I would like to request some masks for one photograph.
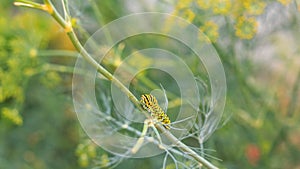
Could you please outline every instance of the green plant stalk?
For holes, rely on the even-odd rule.
[[[92,7],[96,17],[98,21],[101,25],[104,25],[105,24],[102,13],[101,12],[97,6],[95,1],[94,0],[90,0],[91,7]],[[112,42],[112,39],[110,33],[107,31],[105,31],[104,34],[106,38],[106,40],[107,38],[109,42]]]
[[[41,4],[33,2],[29,0],[19,0],[16,2],[14,2],[14,5],[18,6],[22,6],[36,9],[45,10],[44,6],[45,8],[45,6]]]
[[[37,54],[38,56],[45,57],[61,56],[71,57],[69,58],[75,58],[75,59],[77,58],[79,53],[74,51],[75,52],[68,50],[39,50]]]
[[[298,95],[300,88],[300,70],[299,70],[296,81],[295,80],[294,87],[292,89],[292,94],[291,98],[289,102],[289,108],[287,112],[287,116],[291,118],[296,112],[296,106],[298,102]]]
[[[139,80],[146,86],[152,88],[159,88],[161,87],[157,85],[150,80],[144,76],[140,76],[142,77],[138,77],[138,81]],[[86,39],[90,36],[85,29],[80,26],[75,27],[81,32]],[[96,12],[96,16],[98,16],[99,19],[101,24],[105,23],[101,20],[100,21],[100,16],[97,15],[101,15],[101,14],[98,10],[93,1],[91,1],[93,9],[99,12]],[[177,98],[177,97],[174,93],[166,91],[169,98]],[[110,37],[109,32],[106,31],[105,33],[105,37],[111,41],[111,35]],[[133,71],[128,65],[124,66],[128,71],[133,72]],[[92,41],[91,42],[94,48],[95,46],[96,48],[96,43]],[[115,68],[115,65],[114,66]]]
[[[50,13],[53,18],[64,28],[68,36],[76,49],[88,63],[92,65],[96,70],[113,83],[125,93],[128,97],[135,105],[136,106],[140,108],[140,104],[139,102],[133,94],[117,79],[109,72],[92,58],[88,53],[83,47],[80,43],[77,37],[72,28],[72,26],[70,22],[66,22],[57,11],[49,0],[45,0],[45,4],[50,8],[52,9],[52,13]]]
[[[204,166],[208,168],[209,169],[217,169],[219,168],[215,166],[211,163],[199,155],[191,149],[186,145],[179,140],[166,129],[161,125],[155,124],[155,127],[165,134],[165,135],[169,140],[170,141],[178,148],[182,151],[186,153],[190,156],[194,158],[197,162],[198,161],[200,166]]]
[[[69,66],[60,65],[56,64],[44,64],[42,67],[42,68],[41,72],[48,71],[55,71],[63,73],[74,73],[84,75],[84,71],[82,70],[83,71],[77,70],[79,71],[74,72],[74,68]]]
[[[141,110],[143,110],[138,100],[124,85],[109,72],[92,58],[88,53],[82,46],[73,30],[70,22],[66,22],[57,11],[53,5],[52,4],[50,0],[44,0],[45,5],[41,5],[44,7],[42,8],[37,8],[47,12],[62,26],[73,44],[76,49],[89,64],[95,68],[100,73],[114,84],[128,96],[128,97],[135,105],[137,107]],[[165,134],[165,135],[171,142],[188,155],[192,157],[202,165],[208,168],[209,169],[218,169],[218,168],[199,155],[179,140],[161,125],[162,124],[156,123],[155,127]],[[14,5],[36,8],[31,6],[27,6],[23,3],[22,5],[18,5],[16,1]],[[144,114],[149,118],[150,117],[148,114]]]

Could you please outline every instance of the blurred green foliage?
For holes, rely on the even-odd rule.
[[[267,1],[250,0],[240,1],[200,0],[192,1],[179,0],[174,2],[163,1],[172,7],[172,14],[178,15],[188,20],[200,28],[210,38],[210,42],[214,45],[225,67],[228,88],[224,124],[205,144],[207,148],[217,150],[213,153],[207,152],[223,161],[211,160],[216,164],[225,168],[299,168],[300,150],[300,130],[299,116],[300,108],[299,101],[300,93],[299,46],[300,42],[299,23],[299,7],[296,1],[289,0]],[[49,16],[39,11],[13,7],[12,0],[0,1],[0,142],[0,168],[82,168],[108,163],[110,155],[85,138],[79,137],[85,134],[78,131],[78,122],[71,107],[70,83],[71,75],[67,73],[67,67],[60,69],[53,68],[53,63],[64,66],[73,64],[74,59],[48,58],[40,51],[46,51],[59,46],[65,46],[67,40],[59,32],[61,31]],[[90,21],[84,17],[92,16],[100,26],[132,11],[128,9],[130,5],[122,1],[91,1],[91,6],[84,8],[76,7],[76,3],[81,1],[74,1],[75,20],[83,27],[89,26]],[[119,51],[130,53],[135,43],[143,43],[138,40],[132,40],[132,43],[122,44],[112,50],[108,59],[103,62],[110,70],[114,70],[122,60]],[[117,168],[160,168],[163,155],[148,159],[131,159],[121,163]],[[272,7],[277,12],[281,10],[288,14],[284,21],[274,27],[270,25],[261,25],[272,13]],[[84,33],[91,34],[96,30],[88,29],[87,33],[78,28],[78,33],[84,37]],[[260,26],[271,27],[268,31],[258,33]],[[160,46],[149,39],[144,46]],[[175,168],[171,163],[167,168]],[[138,6],[146,7],[136,2]],[[273,53],[268,55],[270,49]],[[268,11],[268,16],[264,15]]]
[[[49,66],[53,59],[39,56],[39,51],[48,47],[52,37],[51,31],[58,31],[56,26],[51,21],[49,17],[36,11],[27,11],[13,6],[13,1],[0,1],[0,12],[0,139],[0,168],[24,168],[76,168],[78,165],[69,161],[76,161],[75,150],[78,141],[77,120],[70,107],[70,93],[68,88],[70,81],[70,75],[66,74],[60,74]]]

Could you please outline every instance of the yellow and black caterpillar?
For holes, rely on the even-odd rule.
[[[162,110],[158,103],[156,98],[153,95],[149,94],[143,94],[141,97],[141,98],[140,102],[144,110],[149,111],[147,112],[151,113],[152,118],[156,119],[157,120],[163,124],[166,129],[170,129],[170,120],[166,113]]]

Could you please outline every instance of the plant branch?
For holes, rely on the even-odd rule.
[[[37,3],[27,0],[19,0],[15,2],[14,1],[14,5],[19,6],[31,8],[42,10],[46,11],[46,6],[42,4]]]
[[[182,151],[186,153],[200,163],[201,166],[204,166],[210,169],[217,169],[219,168],[215,166],[205,159],[196,153],[196,152],[186,145],[179,140],[167,130],[161,125],[159,125],[155,124],[155,127],[164,133],[167,138],[178,148]]]
[[[77,37],[72,28],[71,22],[68,22],[64,21],[60,14],[57,11],[53,6],[50,0],[45,0],[45,3],[51,6],[53,12],[49,14],[64,28],[68,36],[76,49],[88,63],[92,65],[96,70],[113,83],[124,92],[133,103],[139,108],[141,108],[139,102],[133,94],[117,79],[109,72],[92,58],[80,43]]]

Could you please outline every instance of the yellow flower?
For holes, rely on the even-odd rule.
[[[244,5],[244,1],[236,0],[232,1],[235,3],[232,3],[231,12],[230,14],[231,16],[234,20],[240,16],[243,15],[244,12],[246,11]],[[244,0],[247,1],[249,0]]]
[[[208,22],[205,22],[203,26],[200,27],[200,30],[208,37],[211,42],[216,42],[219,36],[218,30],[218,26],[215,22],[211,21],[206,21]],[[199,37],[202,38],[204,37]]]
[[[109,162],[110,162],[107,154],[103,154],[102,156],[101,154],[101,162],[102,166],[106,167],[107,165],[108,167]]]
[[[88,145],[87,148],[87,153],[90,158],[95,158],[97,154],[95,145],[92,143]]]
[[[279,0],[277,1],[284,5],[286,5],[290,4],[292,0]]]
[[[35,69],[28,67],[30,68],[25,68],[23,72],[24,72],[24,75],[29,76],[31,76],[35,74],[36,73]]]
[[[88,166],[89,165],[89,161],[88,156],[86,153],[84,153],[80,155],[78,159],[78,162],[80,166],[84,168]]]
[[[41,79],[41,82],[47,87],[52,88],[56,86],[61,83],[62,80],[60,76],[57,72],[53,71],[51,71],[47,72]]]
[[[262,14],[266,6],[266,3],[262,1],[258,0],[244,0],[243,2],[243,6],[245,10],[245,12],[251,15],[258,15]]]
[[[6,108],[2,108],[2,116],[7,119],[14,123],[14,124],[18,125],[22,125],[23,121],[21,115],[20,117],[19,113],[17,109],[11,109],[4,107]]]
[[[235,26],[236,32],[235,31],[236,36],[240,37],[242,39],[249,39],[253,38],[257,31],[257,28],[258,24],[254,17],[247,18],[243,16],[242,16],[237,19],[237,22]]]
[[[209,9],[211,6],[212,1],[211,3],[211,1],[213,0],[197,0],[196,2],[199,7],[199,8],[204,9]]]
[[[176,9],[179,10],[187,8],[189,8],[192,1],[193,0],[179,0],[176,5]]]
[[[78,22],[78,19],[76,18],[71,18],[71,24],[73,28],[77,28],[78,27],[78,23],[77,25]]]
[[[192,22],[194,19],[196,15],[195,14],[192,10],[188,9],[186,10],[183,11],[183,16],[186,20],[187,18],[187,21]]]
[[[79,146],[78,144],[75,152],[76,156],[79,156],[84,153],[84,151],[85,145],[83,144],[79,144]]]
[[[29,53],[29,57],[32,58],[36,58],[37,54],[38,53],[36,49],[32,48],[34,49],[30,49]]]
[[[213,7],[213,12],[216,14],[226,15],[230,13],[231,11],[231,5],[232,5],[230,0],[216,0],[215,2],[214,0]]]

